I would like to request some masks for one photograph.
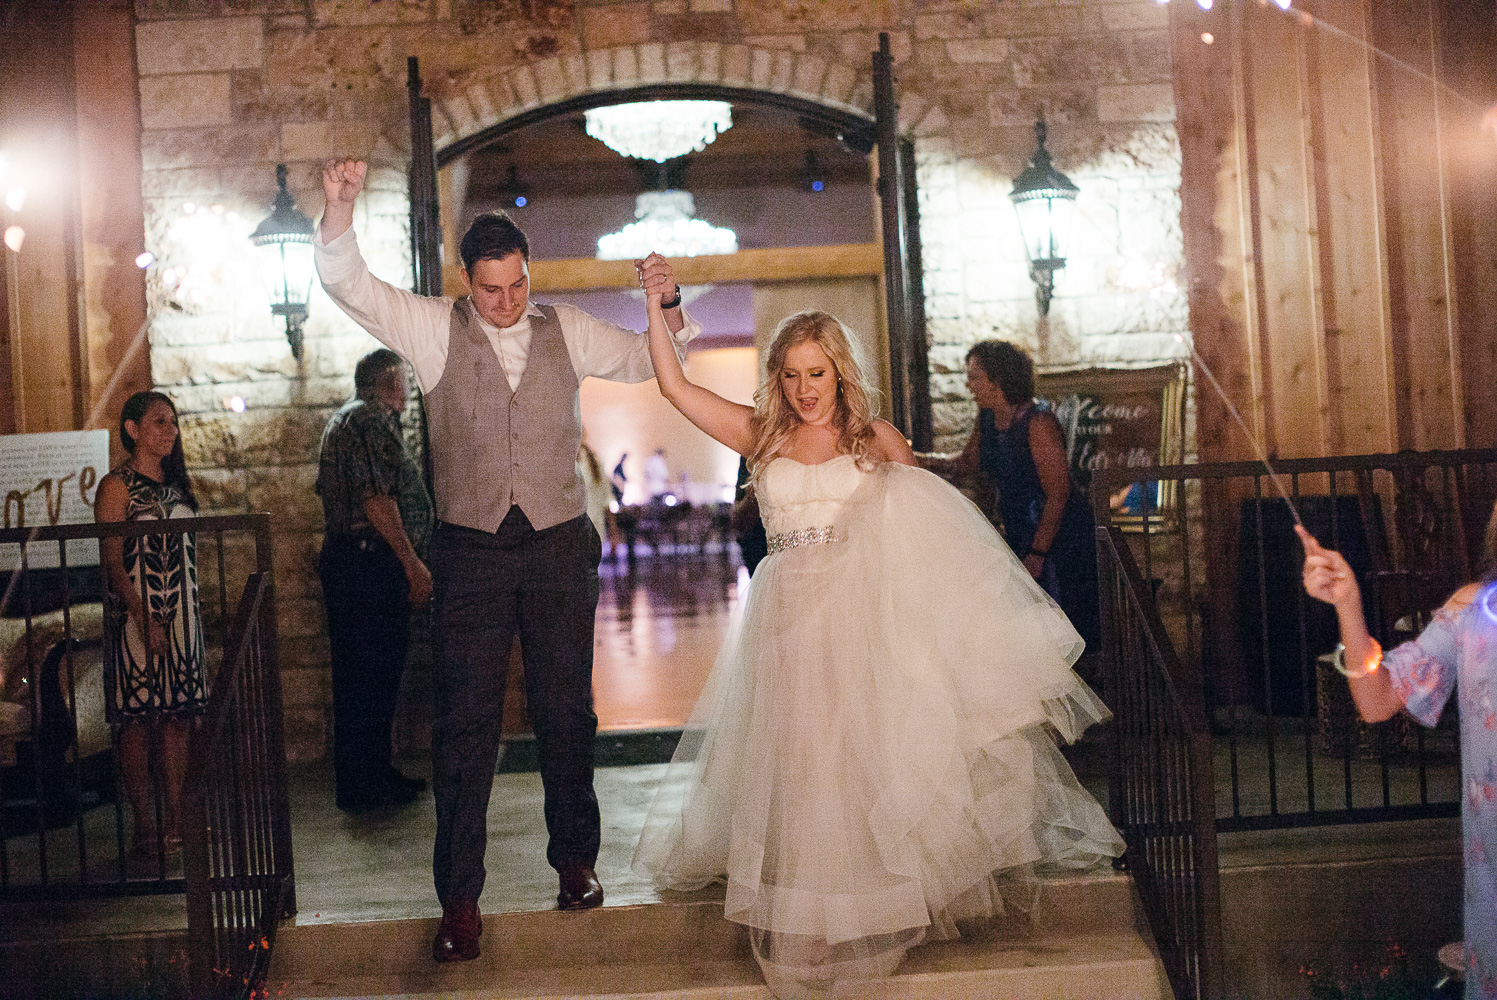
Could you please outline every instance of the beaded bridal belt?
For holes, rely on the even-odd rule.
[[[771,555],[785,550],[805,545],[827,543],[837,540],[833,527],[808,528],[774,535],[767,538],[767,554]]]

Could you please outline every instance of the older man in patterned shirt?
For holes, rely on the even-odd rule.
[[[408,646],[410,609],[429,602],[433,580],[421,557],[433,525],[433,508],[420,469],[405,444],[399,420],[407,399],[407,368],[398,354],[382,347],[361,358],[355,369],[355,397],[331,417],[323,433],[316,490],[324,506],[325,534],[319,567],[329,627],[334,708],[334,752],[337,806],[352,813],[412,801],[425,786],[425,780],[404,777],[392,764],[391,728]]]

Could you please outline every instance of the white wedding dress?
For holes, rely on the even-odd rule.
[[[782,998],[856,993],[858,981],[889,974],[915,943],[956,935],[955,921],[993,915],[1006,906],[999,887],[1037,862],[1086,867],[1124,847],[1098,803],[1082,788],[1056,747],[1055,733],[1069,741],[1109,713],[1071,668],[1083,643],[1050,597],[1034,582],[984,516],[954,488],[929,472],[888,462],[865,470],[846,455],[812,467],[779,457],[759,477],[758,501],[771,542],[646,820],[633,864],[663,888],[690,889],[726,879],[726,918],[749,926],[756,956],[772,990]],[[1030,900],[1010,896],[1006,903],[1026,910]]]

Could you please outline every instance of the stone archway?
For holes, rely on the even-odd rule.
[[[829,60],[810,53],[737,44],[693,41],[623,45],[546,58],[500,72],[468,85],[463,91],[433,97],[434,146],[441,164],[525,116],[543,117],[552,106],[575,102],[577,107],[617,102],[621,96],[670,89],[684,93],[694,88],[730,89],[771,104],[777,96],[792,105],[816,105],[834,114],[872,122],[873,87],[870,67]],[[916,93],[905,91],[900,94],[900,132],[932,136],[946,133],[948,126],[944,113]]]

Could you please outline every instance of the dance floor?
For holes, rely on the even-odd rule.
[[[605,558],[600,568],[600,597],[596,620],[594,660],[594,698],[601,731],[613,731],[680,727],[686,722],[727,633],[730,617],[745,591],[748,580],[734,546],[725,551],[716,549],[644,556],[630,562]]]

